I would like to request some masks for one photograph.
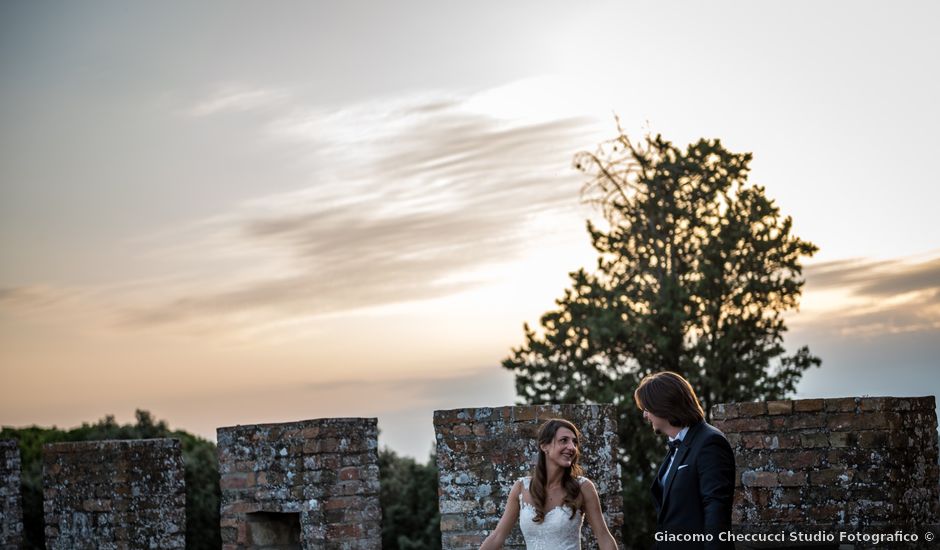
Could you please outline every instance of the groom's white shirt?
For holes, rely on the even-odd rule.
[[[665,472],[661,480],[662,485],[664,486],[672,470],[672,466],[678,453],[671,453],[670,463]],[[667,438],[671,444],[675,440],[682,441],[689,430],[689,427],[685,427],[679,432],[675,438],[671,437]]]

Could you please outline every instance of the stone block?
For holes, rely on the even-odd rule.
[[[795,414],[792,416],[785,417],[785,430],[800,430],[822,428],[826,426],[827,421],[825,416],[816,412],[815,414]]]
[[[723,404],[717,404],[712,407],[712,420],[720,420],[733,419],[739,417],[739,408],[738,404],[732,403],[727,403]]]
[[[788,524],[812,525],[835,529],[849,525],[937,525],[940,521],[940,471],[935,398],[850,397],[842,398],[767,402],[767,417],[747,418],[740,416],[719,421],[730,441],[735,442],[736,464],[739,483],[732,513],[736,532],[757,532]],[[748,421],[768,419],[765,431]],[[725,410],[738,407],[734,404],[724,404]],[[754,404],[746,404],[754,412]]]
[[[823,399],[806,399],[802,400],[797,400],[793,401],[793,412],[797,413],[806,412],[819,412],[824,410],[825,402]]]
[[[858,434],[851,432],[832,432],[829,436],[831,447],[836,448],[853,447],[857,442]]]
[[[779,485],[783,487],[799,487],[806,484],[808,478],[806,472],[800,471],[785,470],[778,473]]]
[[[769,421],[766,417],[752,418],[741,417],[739,418],[731,419],[715,424],[719,429],[726,433],[762,432],[766,432],[770,426]]]
[[[878,448],[883,448],[889,446],[890,440],[890,432],[886,431],[864,431],[857,434],[857,445],[861,448],[867,449]]]
[[[21,492],[21,462],[18,444],[16,440],[0,440],[0,548],[18,548],[24,544],[23,522]]]
[[[793,411],[793,401],[787,400],[780,400],[776,401],[771,401],[767,402],[767,413],[770,415],[780,415],[791,414]]]
[[[854,412],[857,406],[857,402],[855,398],[832,398],[824,400],[824,408],[826,412]]]
[[[818,432],[814,433],[807,433],[801,434],[800,439],[802,447],[807,448],[824,448],[829,446],[829,436],[825,433]]]
[[[738,404],[738,408],[739,416],[744,417],[753,417],[766,415],[768,410],[767,403],[765,402],[743,402]]]
[[[44,510],[46,529],[46,547],[52,549],[95,547],[100,548],[146,548],[157,544],[163,548],[184,548],[185,504],[184,472],[180,443],[174,439],[149,439],[143,440],[100,441],[49,444],[43,447]]]
[[[775,487],[780,485],[777,472],[763,471],[746,470],[741,473],[741,480],[743,486],[750,487]]]
[[[341,548],[345,550],[377,549],[381,547],[381,514],[379,503],[377,424],[375,418],[328,418],[278,424],[264,424],[219,428],[218,435],[223,506],[221,511],[225,542],[231,550],[265,547]],[[442,422],[463,422],[465,410],[449,415],[440,415]],[[272,546],[271,540],[282,541]]]

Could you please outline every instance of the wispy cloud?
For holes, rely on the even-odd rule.
[[[874,335],[882,333],[933,331],[940,329],[940,257],[884,260],[850,259],[810,265],[805,271],[807,296],[828,295],[827,305],[803,322],[797,318],[796,323],[802,323],[846,335]]]
[[[288,93],[283,90],[260,88],[251,88],[241,85],[229,84],[222,87],[212,94],[189,109],[188,113],[193,116],[201,117],[234,112],[242,112],[277,106],[284,103],[289,97]]]
[[[596,123],[580,118],[509,120],[483,113],[470,98],[430,95],[348,107],[332,111],[304,107],[270,90],[229,89],[194,108],[193,113],[234,115],[259,106],[271,107],[263,132],[308,169],[306,182],[297,182],[296,191],[259,198],[173,234],[167,254],[187,257],[189,266],[202,264],[198,276],[169,285],[135,289],[128,300],[116,305],[122,323],[132,326],[161,326],[176,323],[208,325],[268,323],[399,303],[426,300],[458,293],[485,282],[478,274],[485,267],[515,262],[529,246],[545,246],[545,219],[584,215],[579,199],[580,177],[571,167],[572,154],[597,140]]]
[[[570,167],[571,156],[585,141],[590,125],[586,120],[570,119],[514,124],[466,109],[464,102],[453,98],[426,97],[351,107],[333,112],[293,109],[268,124],[270,138],[303,145],[300,154],[310,165],[314,184],[299,191],[259,199],[213,221],[213,247],[248,250],[245,270],[254,269],[252,258],[278,258],[279,269],[265,276],[223,279],[188,291],[155,306],[126,312],[129,323],[156,324],[206,317],[314,315],[400,302],[423,300],[459,292],[479,282],[461,276],[482,266],[511,261],[538,235],[529,230],[534,217],[578,210],[578,177]]]
[[[44,284],[34,284],[22,286],[0,288],[0,309],[7,309],[26,310],[38,313],[54,310],[60,311],[66,308],[85,308],[100,298],[95,296],[95,292],[75,287],[56,286]]]
[[[45,286],[36,285],[34,286],[24,286],[18,287],[0,288],[0,304],[16,307],[23,307],[39,309],[52,306],[62,302],[67,296],[64,291]]]

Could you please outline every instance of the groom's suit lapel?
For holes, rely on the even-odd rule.
[[[671,452],[667,450],[667,452],[664,458],[661,462],[657,474],[652,483],[650,489],[660,508],[661,509],[663,502],[663,488],[660,482],[667,466]]]
[[[678,468],[683,462],[689,451],[688,443],[683,439],[683,443],[677,451],[675,459],[673,462],[672,467],[663,490],[663,506],[665,509],[665,504],[668,499],[673,482],[676,477],[676,475]]]
[[[702,422],[691,427],[684,437],[680,446],[677,451],[672,470],[670,472],[663,491],[661,510],[665,510],[665,506],[670,494],[670,490],[675,479],[680,465],[682,465],[691,448],[695,437],[698,433],[702,425]],[[664,462],[664,468],[669,466],[668,454],[667,458]]]
[[[667,451],[667,452],[664,458],[661,462],[660,468],[659,468],[655,482],[658,484],[662,478],[665,472],[669,462],[671,451]]]

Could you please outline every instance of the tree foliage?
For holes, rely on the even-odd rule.
[[[220,491],[216,447],[214,443],[180,430],[171,431],[165,421],[156,421],[148,411],[136,410],[136,424],[119,425],[110,415],[94,424],[83,423],[81,427],[66,431],[55,428],[30,427],[21,429],[5,427],[0,432],[0,439],[18,439],[21,456],[22,479],[21,484],[26,548],[44,548],[42,493],[42,446],[47,443],[122,439],[175,438],[180,440],[184,463],[186,491],[186,544],[189,549],[216,549],[221,547],[219,516]]]
[[[389,550],[441,550],[440,519],[438,505],[438,472],[433,454],[424,466],[409,457],[400,457],[391,450],[386,448],[379,452],[380,490],[380,500],[383,513],[382,548]]]
[[[575,157],[575,166],[588,177],[582,192],[585,200],[598,206],[605,216],[601,226],[588,221],[588,231],[598,255],[596,270],[571,272],[571,284],[553,310],[542,315],[539,330],[524,326],[525,342],[503,361],[504,367],[515,372],[516,390],[522,401],[530,403],[609,402],[618,406],[624,484],[625,542],[629,548],[648,545],[653,516],[647,489],[663,452],[662,442],[646,427],[631,398],[641,378],[652,371],[671,370],[685,375],[696,389],[707,412],[716,403],[780,398],[793,390],[806,368],[821,363],[805,346],[789,355],[783,345],[786,311],[797,308],[803,284],[801,258],[812,256],[818,248],[792,234],[792,219],[783,214],[762,188],[747,181],[751,153],[731,153],[717,140],[700,140],[682,151],[658,135],[633,144],[621,131],[619,136]]]

